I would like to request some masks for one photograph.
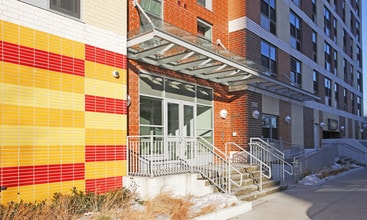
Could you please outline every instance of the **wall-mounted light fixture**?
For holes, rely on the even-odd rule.
[[[226,118],[228,114],[227,110],[223,109],[220,111],[220,116],[223,120],[224,119]]]
[[[131,104],[131,99],[129,95],[127,95],[127,106],[128,108]]]
[[[325,123],[324,122],[320,122],[320,124],[319,124],[321,128],[324,128],[325,127]]]
[[[261,113],[257,110],[254,110],[252,113],[253,118],[258,119],[260,114]]]
[[[343,126],[340,126],[340,130],[343,131],[345,130],[345,126],[341,125]]]
[[[362,127],[360,130],[361,134],[364,130]]]
[[[291,121],[291,118],[288,114],[285,118],[285,121],[288,125]]]
[[[117,71],[113,71],[112,73],[113,77],[117,78],[117,80],[120,76],[120,73]]]

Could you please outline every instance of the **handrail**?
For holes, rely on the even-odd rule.
[[[250,152],[257,157],[262,161],[271,166],[275,165],[279,168],[278,171],[282,182],[285,182],[285,173],[290,174],[288,175],[293,175],[294,173],[293,165],[286,161],[284,157],[284,153],[274,147],[260,138],[250,138]],[[285,168],[289,166],[289,170]]]
[[[266,177],[266,178],[270,179],[272,175],[271,168],[271,167],[249,152],[244,149],[240,146],[234,142],[229,142],[225,143],[225,148],[228,149],[228,145],[230,145],[230,144],[238,148],[239,150],[239,152],[235,154],[246,154],[249,158],[250,156],[250,165],[252,165],[252,161],[254,160],[258,163],[255,164],[259,165],[260,169],[259,187],[259,191],[262,191],[262,176]],[[263,172],[265,166],[266,169],[264,170],[267,170],[267,175],[266,172]],[[234,156],[235,158],[235,155]]]
[[[152,176],[150,177],[165,175],[181,173],[195,172],[199,173],[210,181],[214,185],[223,192],[230,193],[232,184],[241,186],[243,181],[243,174],[230,163],[230,158],[224,153],[202,137],[178,137],[156,136],[146,135],[148,136],[128,136],[127,142],[128,154],[128,166],[129,174],[145,176]],[[241,177],[237,181],[230,176],[234,173]]]

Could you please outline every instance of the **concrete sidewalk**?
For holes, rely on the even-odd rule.
[[[367,219],[367,168],[357,168],[359,169],[349,171],[340,175],[328,182],[321,185],[307,186],[298,184],[290,185],[287,190],[264,197],[253,201],[253,210],[232,219],[230,220],[244,220],[248,219],[255,220],[275,220],[279,219],[284,220],[304,220],[308,219],[319,220],[337,220],[341,219],[354,220]]]

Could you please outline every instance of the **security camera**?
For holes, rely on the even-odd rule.
[[[113,73],[112,73],[115,78],[119,78],[120,76],[119,72],[117,71],[113,71]]]

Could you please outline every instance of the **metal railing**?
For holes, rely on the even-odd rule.
[[[294,157],[302,157],[304,154],[304,146],[296,144],[285,142],[281,140],[279,140],[267,138],[268,139],[264,139],[265,141],[282,152],[284,153],[284,157],[287,161],[287,159],[293,160]]]
[[[242,173],[232,165],[228,156],[202,137],[182,137],[160,136],[129,136],[127,141],[128,151],[128,175],[153,177],[183,173],[199,173],[221,191],[227,193],[231,193],[231,185],[234,184],[238,186],[242,185]],[[230,177],[234,174],[241,175],[239,179]]]
[[[300,168],[299,173],[295,174],[301,176],[306,172],[315,172],[325,167],[330,166],[334,164],[337,157],[344,157],[349,158],[355,161],[360,164],[367,165],[367,152],[360,149],[354,146],[344,142],[346,140],[339,139],[341,140],[335,140],[331,142],[323,143],[322,148],[317,149],[317,150],[306,153],[303,157],[294,157],[295,161]]]
[[[270,144],[263,140],[259,138],[250,138],[250,153],[256,158],[257,158],[264,163],[271,167],[273,171],[272,175],[274,176],[272,177],[279,177],[282,181],[284,184],[285,180],[285,173],[290,174],[288,175],[293,175],[293,165],[286,161],[285,158],[284,153]]]
[[[232,163],[236,164],[237,163],[242,164],[246,164],[255,165],[259,166],[259,170],[260,174],[258,183],[259,187],[259,191],[262,191],[262,181],[263,177],[265,177],[269,179],[273,176],[272,175],[271,167],[253,155],[237,144],[233,142],[227,142],[225,145],[226,153],[229,148],[235,152],[232,157]],[[230,147],[228,146],[231,145]]]

